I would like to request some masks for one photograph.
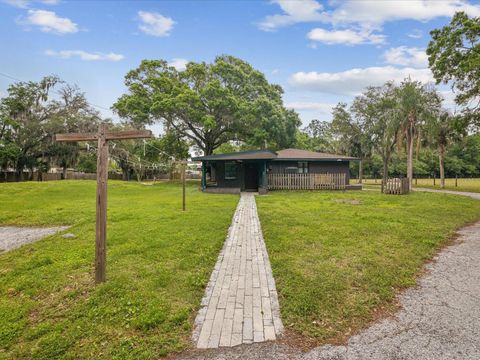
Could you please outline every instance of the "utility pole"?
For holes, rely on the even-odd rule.
[[[55,134],[55,141],[60,142],[98,141],[97,160],[97,172],[96,176],[97,180],[96,203],[96,239],[95,274],[95,282],[100,283],[104,282],[106,278],[106,242],[107,220],[107,192],[108,170],[108,140],[122,140],[148,138],[152,137],[152,133],[147,130],[137,131],[137,130],[113,132],[109,132],[107,128],[107,124],[103,123],[99,125],[99,129],[97,133],[81,133]]]

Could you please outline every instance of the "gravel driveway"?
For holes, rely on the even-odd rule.
[[[52,235],[60,231],[67,230],[68,226],[53,227],[47,228],[38,228],[16,227],[8,226],[10,227],[0,227],[0,252],[4,251],[8,251],[19,247],[25,244],[37,241],[41,239],[46,236]]]
[[[455,195],[465,196],[470,197],[477,200],[480,200],[480,193],[469,192],[465,192],[449,190],[442,190],[426,188],[415,188],[412,190],[416,191],[429,192],[443,193]]]
[[[342,360],[357,359],[480,359],[480,222],[459,230],[459,237],[455,244],[446,248],[436,256],[434,260],[426,266],[426,274],[418,280],[418,286],[407,290],[398,298],[402,309],[393,317],[382,320],[349,339],[345,346],[322,346],[305,353],[277,343],[269,343],[244,345],[229,349],[187,352],[179,355],[181,359],[334,359]],[[462,193],[454,192],[458,195],[470,196],[479,199],[479,194]]]
[[[303,357],[307,359],[480,359],[480,269],[478,265],[480,258],[480,222],[459,231],[461,235],[457,244],[447,248],[438,255],[433,262],[427,265],[427,275],[419,279],[419,286],[408,290],[400,296],[401,309],[395,318],[386,319],[376,324],[349,340],[346,346],[331,347],[327,346],[316,348]]]

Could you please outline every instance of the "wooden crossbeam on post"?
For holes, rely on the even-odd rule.
[[[134,130],[113,132],[108,130],[107,124],[101,123],[97,133],[81,133],[59,134],[55,134],[55,141],[62,142],[98,141],[97,160],[97,180],[96,203],[96,243],[95,266],[95,282],[98,283],[104,282],[106,277],[106,240],[107,218],[107,192],[108,170],[108,140],[115,140],[139,139],[152,137],[152,133],[147,130]]]

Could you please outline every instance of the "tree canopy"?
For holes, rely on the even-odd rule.
[[[345,103],[339,103],[332,110],[332,122],[313,120],[297,137],[297,146],[318,151],[321,147],[337,153],[353,156],[363,159],[360,165],[353,164],[361,179],[363,163],[367,174],[377,177],[382,169],[384,181],[391,175],[406,176],[411,179],[415,176],[429,176],[440,174],[442,185],[444,176],[456,176],[477,174],[480,157],[470,156],[478,144],[478,135],[468,134],[465,117],[453,115],[442,107],[442,100],[439,94],[431,85],[418,82],[408,78],[398,85],[391,81],[379,86],[368,86],[361,94],[355,97],[350,106]],[[460,150],[463,146],[468,156],[462,157]]]
[[[441,98],[435,89],[427,84],[423,84],[417,81],[416,82],[407,77],[395,91],[396,103],[396,109],[401,120],[399,141],[405,139],[406,150],[407,154],[407,176],[411,188],[413,178],[414,168],[413,160],[415,141],[417,141],[417,149],[420,144],[422,139],[422,132],[429,121],[434,121],[438,118],[441,107]]]
[[[480,125],[480,17],[469,18],[464,12],[458,12],[453,17],[450,23],[442,28],[433,30],[430,34],[432,38],[427,49],[429,64],[437,83],[450,83],[457,93],[455,101],[464,108],[465,115]]]
[[[188,62],[185,71],[178,71],[163,60],[144,60],[137,69],[130,71],[125,78],[125,83],[128,88],[128,93],[121,96],[113,107],[116,112],[135,126],[142,126],[156,122],[162,122],[165,128],[173,130],[190,141],[208,155],[224,143],[233,140],[242,141],[258,147],[266,145],[272,148],[287,147],[293,144],[300,121],[298,116],[295,112],[284,107],[282,99],[283,90],[280,86],[269,83],[263,74],[244,61],[234,57],[225,55],[217,57],[212,64]]]
[[[0,100],[0,164],[4,169],[11,167],[17,171],[18,177],[22,178],[24,169],[31,169],[35,168],[47,170],[48,164],[53,161],[64,168],[73,165],[77,160],[80,148],[75,144],[57,144],[53,142],[53,133],[62,132],[89,131],[97,126],[100,119],[99,113],[90,107],[84,95],[77,87],[64,84],[57,76],[48,76],[37,82],[19,82],[8,86],[7,95]],[[57,90],[56,94],[52,94],[52,90]]]
[[[369,87],[360,95],[355,98],[351,107],[351,111],[358,122],[362,123],[363,147],[368,149],[370,146],[370,153],[374,151],[379,154],[382,160],[384,181],[387,178],[390,159],[395,146],[400,124],[400,120],[396,107],[395,86],[393,82],[388,82],[383,85],[375,87]]]

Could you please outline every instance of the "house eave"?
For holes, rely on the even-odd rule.
[[[272,159],[272,161],[299,161],[320,162],[339,162],[354,161],[358,161],[361,159],[355,158],[324,158],[320,159],[304,158],[274,158],[276,159]]]
[[[193,156],[192,161],[299,161],[322,162],[336,162],[359,161],[359,158],[329,154],[316,154],[311,151],[311,155],[304,157],[299,153],[297,158],[293,153],[291,157],[285,157],[280,154],[281,151],[277,152],[269,150],[252,150],[246,151],[211,155],[194,157]]]
[[[195,157],[192,158],[193,161],[225,161],[248,160],[269,160],[273,159],[278,155],[274,152],[269,150],[254,150],[252,151],[248,151],[229,153],[220,154],[203,156]],[[255,155],[259,155],[256,158]]]

